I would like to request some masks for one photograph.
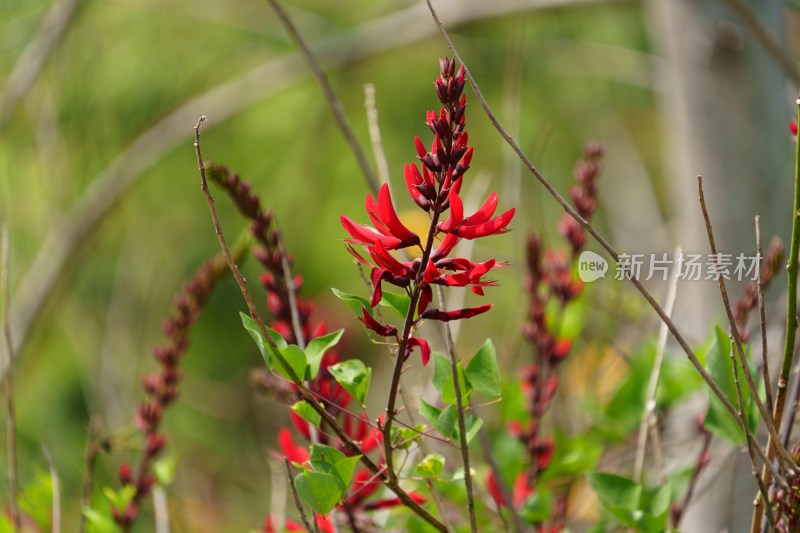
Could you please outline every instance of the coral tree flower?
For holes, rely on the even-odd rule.
[[[481,207],[474,213],[466,215],[460,193],[465,172],[469,169],[474,149],[468,145],[468,134],[465,130],[466,97],[462,93],[465,82],[465,70],[463,66],[456,73],[454,61],[446,58],[440,62],[440,75],[433,84],[442,106],[439,110],[426,112],[426,122],[434,137],[429,149],[420,137],[415,137],[414,145],[421,167],[416,163],[405,164],[404,177],[407,190],[414,203],[429,215],[430,223],[427,235],[422,239],[399,220],[388,185],[383,184],[375,199],[371,193],[366,196],[365,207],[372,226],[358,224],[344,214],[340,215],[341,224],[350,237],[345,240],[349,252],[358,260],[371,268],[370,278],[374,287],[370,307],[376,306],[383,298],[383,284],[388,283],[403,289],[409,296],[418,316],[412,325],[423,319],[449,321],[468,318],[487,312],[491,304],[451,311],[443,311],[428,308],[433,299],[432,285],[455,287],[468,287],[476,294],[483,295],[483,287],[496,285],[495,281],[485,278],[491,270],[506,265],[493,259],[480,263],[449,256],[461,239],[471,240],[507,232],[516,210],[511,209],[495,217],[499,202],[497,194],[491,193]],[[430,351],[427,342],[411,335],[411,330],[406,326],[401,337],[396,326],[380,324],[365,307],[359,319],[371,331],[383,337],[392,337],[405,349],[404,358],[415,348],[420,349],[423,365],[429,361]],[[417,259],[406,262],[391,254],[393,250],[418,247]]]

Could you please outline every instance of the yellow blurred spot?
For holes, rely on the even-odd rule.
[[[416,209],[399,210],[398,215],[402,223],[410,230],[419,235],[424,245],[427,234],[430,227],[430,218],[428,214],[417,207]],[[405,249],[412,260],[421,257],[422,253],[419,247],[414,246]],[[434,248],[437,247],[435,243]],[[437,238],[437,241],[441,240]]]

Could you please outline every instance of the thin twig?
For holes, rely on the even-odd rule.
[[[288,458],[284,457],[284,462],[287,476],[294,502],[299,514],[299,516],[307,531],[311,531],[312,529],[304,510],[295,486],[290,464]],[[319,533],[317,525],[315,520],[314,526],[314,530]]]
[[[7,80],[0,105],[0,131],[2,131],[21,98],[27,94],[37,79],[44,65],[63,37],[70,23],[74,18],[81,0],[61,0],[54,2],[44,17],[36,34],[20,56]]]
[[[760,22],[755,14],[747,4],[741,0],[721,0],[740,20],[752,33],[766,51],[781,68],[786,76],[792,80],[796,86],[800,85],[800,69],[797,64],[797,60],[792,56],[790,52],[783,48],[773,32]]]
[[[463,400],[458,375],[459,364],[456,355],[451,332],[447,322],[441,322],[445,335],[445,342],[450,362],[455,394],[460,441],[461,455],[464,468],[464,476],[471,533],[478,533],[475,510],[469,452],[465,420]],[[437,284],[437,292],[439,303],[439,310],[445,312],[446,306],[443,288]],[[409,312],[413,315],[413,309]]]
[[[615,262],[620,265],[619,254],[603,236],[599,234],[595,228],[578,214],[575,210],[555,189],[552,185],[531,162],[518,145],[502,126],[489,106],[473,77],[454,45],[438,16],[430,0],[426,0],[429,8],[436,24],[447,43],[451,52],[460,64],[464,65],[466,72],[466,76],[477,98],[491,122],[504,139],[517,154],[528,169],[559,205],[577,221],[609,254]],[[688,344],[673,322],[665,313],[649,292],[635,276],[625,276],[637,289],[650,306],[667,325],[671,333],[683,350],[691,363],[725,408],[734,418],[738,418],[736,409],[705,370]],[[629,273],[623,265],[619,266]]]
[[[660,328],[653,368],[649,380],[645,405],[642,416],[639,430],[633,479],[637,483],[641,481],[647,445],[648,427],[655,427],[655,413],[656,403],[655,398],[667,340],[668,330],[666,324],[662,323]],[[664,310],[667,315],[671,316],[675,301],[677,292],[678,276],[673,276],[670,280],[665,301]],[[681,260],[681,249],[677,247],[674,254],[678,259],[678,269],[680,272]],[[658,468],[660,485],[664,484],[663,468]],[[660,458],[660,449],[656,455]]]
[[[220,226],[213,199],[207,185],[204,165],[200,149],[199,138],[200,128],[207,118],[203,114],[195,126],[195,150],[201,177],[201,187],[205,196],[220,245],[226,260],[237,282],[250,311],[250,315],[256,323],[269,349],[282,366],[284,370],[296,386],[299,393],[334,431],[346,449],[354,456],[360,456],[360,460],[372,473],[378,473],[380,469],[361,449],[344,430],[336,420],[318,401],[302,382],[302,376],[297,376],[294,371],[284,359],[256,308],[249,290],[231,254]],[[381,480],[402,501],[404,505],[438,530],[445,533],[446,527],[422,507],[399,485],[396,477],[390,474]],[[416,304],[412,303],[411,308]]]
[[[51,533],[60,533],[61,525],[61,506],[60,483],[59,475],[50,455],[43,442],[40,443],[42,451],[47,463],[51,480],[52,505],[51,514]]]
[[[740,334],[731,307],[727,292],[724,276],[718,273],[717,278],[724,307],[728,318],[733,340],[745,378],[750,389],[750,394],[759,411],[771,438],[778,443],[775,447],[786,471],[799,471],[786,450],[781,443],[770,413],[766,409],[758,394],[754,381],[750,372],[748,363],[743,350]],[[699,199],[704,219],[713,260],[715,265],[719,265],[719,258],[715,242],[713,231],[704,196],[702,184],[702,176],[697,176]],[[746,417],[742,411],[744,426],[748,426]],[[744,428],[746,434],[750,428]]]
[[[18,491],[15,415],[14,403],[13,352],[10,327],[10,308],[9,263],[10,265],[8,226],[4,223],[0,231],[2,243],[0,245],[0,280],[3,303],[3,325],[4,347],[8,369],[6,374],[7,412],[7,461],[10,492],[10,504],[13,529],[15,533],[21,532],[21,516],[17,501]]]
[[[755,215],[755,227],[757,254],[757,279],[758,299],[759,321],[762,346],[762,363],[766,406],[771,415],[772,410],[774,405],[772,395],[772,388],[769,367],[765,312],[764,295],[764,290],[761,270],[763,258],[760,227],[760,215]]]
[[[369,83],[364,85],[365,97],[365,105],[369,136],[376,165],[379,182],[388,184],[391,190],[391,182],[389,164],[383,146],[380,128],[379,126],[375,86]]]
[[[87,440],[84,452],[84,469],[82,479],[81,497],[80,504],[82,508],[90,507],[94,484],[96,458],[101,448],[98,439],[100,428],[100,422],[98,416],[94,415],[89,418],[87,433]],[[82,513],[81,514],[78,532],[83,533],[86,531],[87,519],[86,514]]]
[[[339,127],[346,140],[357,159],[363,173],[371,189],[377,193],[379,187],[378,182],[368,162],[366,157],[357,140],[345,113],[343,105],[334,92],[325,74],[311,50],[299,31],[277,0],[267,0],[280,19],[286,29],[299,46],[321,88]]]
[[[749,425],[745,424],[744,429],[752,466],[751,473],[757,481],[762,500],[768,503],[768,496],[767,489],[760,475],[756,458],[754,452],[756,448],[760,449],[752,434],[749,429]],[[739,376],[738,367],[736,359],[736,351],[735,340],[731,339],[730,344],[730,356],[733,369],[734,381],[738,400],[739,410],[741,417],[746,420],[744,408],[744,398],[740,383]],[[771,511],[767,506],[765,513],[767,520],[773,530],[776,530],[776,525]]]

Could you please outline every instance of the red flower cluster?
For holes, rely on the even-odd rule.
[[[466,217],[461,197],[462,177],[469,168],[474,148],[468,146],[468,135],[465,129],[466,97],[462,95],[465,71],[463,66],[456,72],[455,61],[447,58],[440,61],[440,75],[433,85],[442,106],[439,112],[427,111],[427,123],[434,137],[429,151],[418,136],[415,145],[422,171],[415,163],[406,165],[404,173],[407,190],[415,203],[430,215],[430,228],[424,241],[401,222],[397,214],[387,185],[380,189],[377,200],[368,194],[366,200],[366,211],[374,227],[357,224],[345,215],[340,216],[341,224],[350,236],[348,250],[360,261],[372,268],[371,274],[374,290],[370,304],[373,308],[382,299],[382,283],[386,282],[417,295],[415,302],[418,320],[427,319],[445,321],[464,319],[486,312],[491,306],[487,305],[447,312],[428,308],[433,298],[432,286],[469,287],[477,294],[483,295],[483,287],[495,285],[494,281],[484,278],[492,269],[505,265],[493,259],[478,264],[465,259],[448,257],[461,238],[469,240],[505,232],[514,214],[514,208],[494,217],[498,202],[497,195],[492,193],[477,212]],[[399,336],[396,327],[380,324],[365,307],[360,319],[369,329],[384,337]],[[402,263],[389,251],[418,246],[422,257]],[[430,351],[425,340],[410,337],[405,348],[407,357],[413,347],[420,347],[423,364],[428,362]],[[369,255],[369,260],[356,251],[353,245],[363,247]],[[434,242],[437,237],[442,239],[434,250]]]
[[[204,263],[183,286],[175,301],[176,310],[175,315],[163,323],[162,328],[167,338],[166,342],[153,348],[153,354],[160,366],[160,370],[140,378],[148,398],[139,405],[133,420],[145,439],[144,452],[135,475],[133,468],[127,463],[121,464],[118,470],[118,477],[122,485],[133,485],[136,489],[133,499],[125,509],[119,510],[112,506],[112,514],[115,521],[126,530],[134,523],[138,515],[139,501],[149,493],[156,481],[150,470],[152,462],[166,446],[166,437],[159,432],[165,409],[178,397],[181,374],[179,367],[189,343],[189,333],[200,314],[207,299],[220,279],[230,272],[223,257],[218,255]]]
[[[527,268],[529,275],[527,287],[530,303],[528,320],[523,328],[523,334],[534,347],[534,363],[522,369],[522,390],[525,396],[530,419],[525,423],[513,421],[508,424],[509,432],[522,442],[531,461],[528,470],[519,475],[515,483],[513,505],[521,505],[518,500],[533,491],[542,471],[546,469],[552,460],[555,449],[554,438],[542,436],[542,420],[548,411],[559,382],[556,370],[571,350],[573,339],[559,338],[548,320],[546,311],[551,302],[556,302],[562,309],[580,294],[584,284],[573,275],[573,264],[586,242],[584,228],[570,215],[565,212],[558,226],[559,231],[571,246],[571,256],[568,260],[567,253],[544,249],[538,235],[530,235],[527,246]],[[574,172],[577,184],[570,188],[569,193],[578,214],[585,220],[589,221],[597,206],[597,191],[596,180],[601,170],[599,160],[606,150],[601,143],[588,143],[584,152],[584,158],[577,162]],[[560,519],[556,519],[549,528],[539,531],[560,531]],[[506,503],[495,497],[499,505]],[[486,480],[496,484],[497,480]]]

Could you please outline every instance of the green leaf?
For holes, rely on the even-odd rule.
[[[419,401],[419,406],[418,410],[420,415],[431,423],[435,428],[439,416],[441,415],[442,409],[432,406],[425,401],[422,397]]]
[[[345,487],[345,491],[349,487],[356,465],[360,459],[360,455],[347,457],[346,458],[336,463],[330,473],[337,477],[342,482]]]
[[[456,400],[455,389],[452,376],[452,371],[448,360],[448,370],[449,376],[441,391],[441,398],[444,403],[455,404]],[[461,365],[461,359],[458,362],[457,370],[459,381],[459,387],[461,394],[463,405],[469,405],[469,397],[472,390],[465,376],[464,370]]]
[[[380,303],[381,306],[392,310],[399,315],[403,320],[407,316],[410,303],[410,298],[407,294],[400,295],[385,291],[383,291]]]
[[[627,526],[644,533],[662,533],[666,528],[666,524],[669,513],[670,495],[670,489],[668,485],[663,488],[648,492],[644,490],[642,485],[625,478],[611,474],[601,473],[592,473],[588,475],[592,487],[601,501],[618,520]]]
[[[300,417],[315,427],[319,427],[321,420],[321,415],[309,404],[304,400],[300,400],[290,407]]]
[[[325,515],[332,511],[336,504],[342,497],[346,489],[340,480],[335,476],[331,474],[313,471],[305,470],[295,478],[295,486],[299,496],[316,512],[322,515]]]
[[[305,355],[308,366],[307,366],[304,379],[311,380],[315,378],[319,370],[320,363],[325,352],[333,346],[337,344],[345,330],[341,329],[336,332],[312,339],[307,345],[305,351]]]
[[[432,357],[434,365],[434,373],[433,384],[437,391],[442,392],[444,386],[447,382],[448,378],[452,379],[452,374],[449,360],[441,354],[437,352],[433,352]]]
[[[466,368],[466,376],[473,389],[488,396],[495,398],[501,396],[501,387],[500,374],[497,360],[496,351],[491,340],[487,340],[470,361]]]
[[[298,345],[289,345],[278,350],[279,358],[276,353],[274,357],[269,359],[274,363],[272,367],[274,371],[290,380],[295,380],[287,371],[284,365],[289,367],[296,378],[302,380],[306,376],[307,366],[307,361],[305,353]],[[279,361],[281,357],[284,361]]]
[[[612,509],[616,508],[631,511],[637,510],[642,496],[642,486],[626,478],[612,474],[595,472],[588,474],[589,481],[594,491],[603,504]]]
[[[114,508],[121,512],[125,511],[133,499],[136,493],[136,488],[132,485],[126,485],[118,491],[115,491],[109,487],[104,487],[103,492],[106,497]]]
[[[363,297],[346,293],[335,288],[331,289],[335,296],[345,302],[352,310],[356,316],[362,316],[362,308],[366,309],[369,314],[373,314],[370,301]]]
[[[361,360],[355,359],[350,359],[328,367],[329,371],[341,386],[354,397],[357,401],[363,405],[365,403],[370,384],[372,372],[372,368],[367,368]]]
[[[397,449],[408,449],[414,442],[420,438],[422,433],[428,427],[425,425],[418,425],[413,428],[392,427],[391,432],[391,436],[392,442]]]
[[[264,357],[267,361],[269,345],[260,330],[254,319],[248,315],[242,312],[239,313],[244,326],[255,342]],[[277,332],[267,326],[267,330],[278,348],[283,348],[287,346],[285,339]]]
[[[121,531],[111,516],[100,512],[89,507],[83,507],[81,510],[87,521],[87,529],[88,533],[117,533]]]
[[[542,522],[551,517],[552,509],[552,493],[544,487],[537,487],[537,491],[531,496],[526,499],[519,513],[526,521],[531,523]]]
[[[457,416],[456,405],[450,405],[442,411],[434,425],[437,430],[445,437],[453,437],[453,432],[456,426]]]
[[[153,471],[159,485],[164,486],[170,485],[174,479],[178,460],[176,453],[172,453],[167,456],[158,459],[153,466]]]
[[[425,456],[416,467],[417,474],[428,478],[438,478],[444,467],[445,463],[445,459],[443,455],[437,453],[433,453]]]
[[[321,469],[326,472],[334,467],[334,465],[347,458],[345,454],[335,448],[326,445],[318,444],[310,446],[310,462],[313,469],[316,470]],[[328,468],[320,468],[318,467],[323,464],[327,464]]]
[[[477,435],[483,425],[483,421],[478,417],[470,415],[467,415],[465,421],[465,427],[467,435],[467,444],[471,443],[472,439]]]

